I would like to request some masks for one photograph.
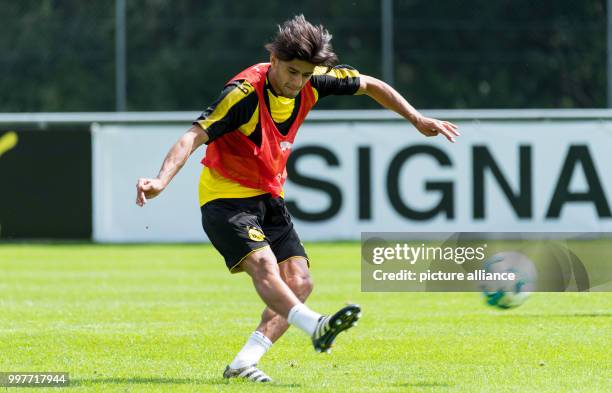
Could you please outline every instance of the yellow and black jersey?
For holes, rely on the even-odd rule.
[[[229,132],[241,132],[257,145],[261,144],[262,133],[259,123],[259,108],[258,99],[253,86],[249,82],[242,80],[237,80],[226,85],[218,99],[200,115],[194,124],[198,124],[207,131],[209,138],[207,144],[214,143],[215,139]],[[358,90],[360,85],[359,72],[346,64],[335,67],[328,71],[327,67],[316,67],[310,80],[311,87],[316,100],[331,95],[354,95]],[[218,198],[241,198],[250,197],[267,193],[264,191],[245,187],[231,180],[225,178],[211,169],[204,167],[200,179],[199,192],[201,205]],[[300,94],[295,98],[287,98],[276,95],[266,79],[264,97],[266,105],[280,133],[286,134],[289,130],[298,113],[300,106]]]

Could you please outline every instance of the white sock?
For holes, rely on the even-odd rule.
[[[263,334],[256,330],[249,338],[246,343],[234,359],[230,365],[230,368],[237,369],[257,364],[263,355],[269,350],[273,343]]]
[[[315,330],[318,321],[321,315],[315,312],[310,309],[303,303],[299,303],[292,308],[289,312],[287,319],[289,323],[296,326],[305,332],[310,336],[312,336]]]

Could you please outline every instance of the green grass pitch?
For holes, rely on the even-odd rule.
[[[262,360],[260,367],[276,380],[265,386],[221,378],[222,371],[256,326],[263,307],[246,274],[230,275],[214,249],[207,245],[56,245],[0,244],[0,371],[69,371],[72,385],[66,388],[0,389],[0,391],[141,392],[248,392],[253,391],[348,392],[612,392],[612,293],[536,293],[520,308],[501,312],[486,306],[478,293],[364,293],[360,291],[359,243],[307,244],[316,288],[308,302],[315,311],[331,313],[348,301],[362,304],[364,316],[357,327],[339,336],[331,355],[315,353],[307,336],[293,327]]]

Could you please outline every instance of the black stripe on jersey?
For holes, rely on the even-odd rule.
[[[236,130],[241,126],[250,120],[258,105],[257,93],[253,90],[252,92],[232,106],[227,112],[224,117],[209,125],[206,130],[209,136],[208,144],[226,133]],[[229,83],[223,90],[221,94],[214,103],[203,112],[193,124],[198,124],[197,121],[204,120],[210,116],[225,97],[236,88],[240,88],[242,80]],[[295,98],[294,107],[292,113],[288,119],[281,123],[274,122],[279,132],[286,136],[291,126],[297,117],[301,103],[301,94]],[[261,127],[259,119],[254,131],[247,137],[259,147],[262,139]],[[268,91],[275,94],[267,80],[264,92],[264,100],[268,111],[271,112]]]
[[[253,91],[228,109],[224,117],[213,123],[206,129],[209,136],[208,144],[224,134],[235,130],[250,120],[258,104],[257,94]],[[242,81],[234,81],[225,86],[221,94],[215,102],[204,111],[193,124],[198,124],[197,121],[207,119],[213,112],[224,98],[232,91],[237,88],[240,88]]]
[[[339,78],[333,75],[325,74],[321,75],[313,75],[311,79],[311,84],[317,91],[320,99],[321,98],[331,95],[354,95],[358,90],[360,86],[360,81],[359,76],[352,77],[348,76],[344,78]],[[332,68],[335,69],[343,69],[356,71],[356,69],[348,65],[339,65]]]
[[[292,112],[288,119],[281,123],[274,122],[279,132],[283,135],[287,135],[291,126],[296,118],[300,107],[301,101],[301,93],[295,99],[293,111]],[[260,122],[258,122],[253,132],[248,136],[250,140],[258,146],[260,146],[261,142],[262,134]],[[271,114],[271,104],[270,106],[268,91],[275,95],[275,93],[270,85],[268,80],[266,80],[264,95],[264,99],[267,109]]]

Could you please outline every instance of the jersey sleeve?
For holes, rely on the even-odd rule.
[[[257,96],[253,87],[248,81],[234,81],[225,86],[218,99],[201,114],[193,124],[197,124],[208,133],[209,139],[206,144],[210,143],[221,136],[229,132],[236,130],[241,126],[250,120],[257,106]]]
[[[325,67],[316,67],[312,77],[310,81],[312,86],[316,91],[318,95],[318,99],[329,95],[353,95],[358,91],[360,84],[359,72],[354,68],[348,65],[338,65],[329,70]]]

